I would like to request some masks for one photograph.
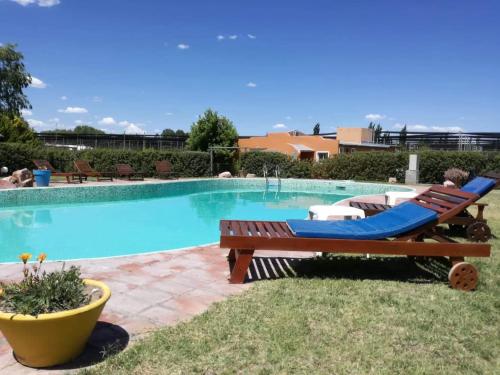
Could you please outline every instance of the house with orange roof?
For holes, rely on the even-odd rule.
[[[317,161],[328,158],[339,153],[348,153],[358,151],[393,151],[394,147],[373,142],[373,130],[366,128],[338,128],[336,136],[306,135],[298,131],[282,132],[275,132],[269,133],[264,136],[240,137],[238,144],[241,152],[258,151],[280,152],[301,160],[313,160]]]

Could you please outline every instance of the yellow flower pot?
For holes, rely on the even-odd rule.
[[[16,359],[24,365],[31,367],[49,367],[68,362],[77,357],[84,350],[86,343],[92,332],[103,309],[111,294],[110,289],[102,282],[86,279],[84,284],[100,288],[103,292],[102,297],[88,305],[75,309],[65,311],[34,316],[0,312],[0,329],[15,353]]]

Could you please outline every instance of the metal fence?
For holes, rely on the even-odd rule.
[[[407,132],[406,136],[402,136],[400,132],[390,131],[383,131],[380,135],[376,143],[387,144],[410,150],[415,150],[425,148],[436,150],[461,151],[500,151],[500,133],[496,132],[462,132],[458,133],[438,132]],[[336,138],[336,133],[326,133],[321,135],[328,138]]]
[[[138,135],[116,134],[104,134],[88,135],[60,133],[37,133],[37,136],[45,145],[82,150],[82,149],[99,148],[125,149],[134,150],[152,148],[161,150],[166,149],[182,149],[186,146],[187,137],[176,136],[172,137],[163,137],[159,135]]]

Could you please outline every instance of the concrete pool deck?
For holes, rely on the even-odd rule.
[[[207,310],[211,304],[240,293],[252,286],[252,282],[240,285],[228,284],[229,267],[226,257],[227,251],[215,245],[188,249],[147,254],[65,262],[66,267],[73,265],[80,266],[84,277],[96,279],[105,282],[111,288],[112,296],[106,306],[84,354],[71,363],[60,368],[44,370],[35,370],[20,365],[13,356],[11,348],[0,333],[0,374],[22,374],[64,372],[88,366],[100,359],[102,353],[113,349],[121,350],[135,340],[153,330],[187,320]],[[253,267],[249,275],[250,281],[261,279],[272,279],[287,276],[294,276],[294,263],[313,255],[309,252],[284,252],[256,251]],[[0,264],[0,281],[19,280],[22,276],[22,264]],[[359,200],[384,203],[384,195],[374,195],[355,198]],[[47,262],[43,267],[47,271],[61,268],[64,262]],[[416,191],[421,191],[425,187],[419,186]],[[347,199],[339,204],[349,204]],[[102,182],[89,184],[111,184]]]

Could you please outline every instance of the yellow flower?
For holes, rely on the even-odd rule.
[[[29,253],[22,253],[19,257],[25,265],[31,258],[33,256]]]
[[[37,260],[41,263],[47,258],[47,254],[45,253],[40,253],[38,256]]]

